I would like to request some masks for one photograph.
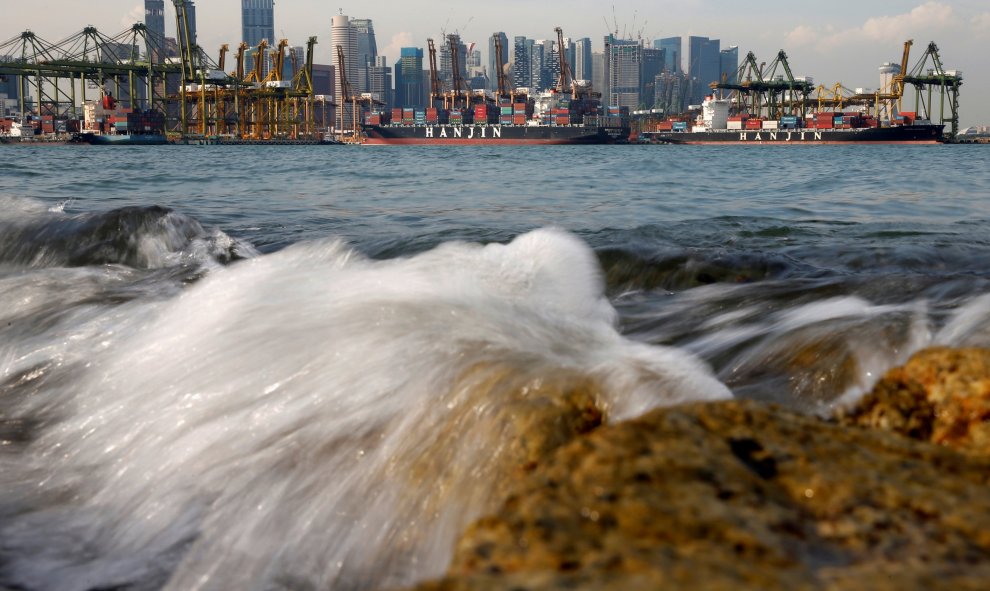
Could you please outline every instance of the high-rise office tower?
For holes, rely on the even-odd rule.
[[[189,43],[193,46],[198,46],[197,36],[196,13],[196,9],[193,0],[186,0],[186,12],[188,27],[188,35]]]
[[[572,66],[573,73],[575,78],[581,80],[592,80],[592,59],[591,40],[588,38],[582,38],[575,41],[574,60]]]
[[[274,31],[274,0],[241,0],[242,30],[242,40],[252,47],[256,47],[264,38],[272,45],[277,43]]]
[[[158,43],[161,44],[164,42],[165,32],[164,0],[144,0],[145,14],[145,24],[149,33],[154,34]]]
[[[427,107],[429,87],[429,82],[423,67],[423,48],[407,47],[400,50],[400,59],[395,65],[395,90],[394,107],[400,107],[421,109]]]
[[[152,42],[152,46],[160,49],[156,50],[152,50],[152,55],[147,57],[154,63],[161,63],[167,56],[165,52],[165,27],[164,0],[145,0],[145,24]]]
[[[343,85],[339,82],[342,77],[346,79],[350,85],[352,93],[357,92],[357,30],[351,27],[349,17],[344,15],[333,15],[331,25],[331,48],[332,64],[337,68],[336,75],[338,80],[335,86],[334,101],[339,106],[336,119],[338,128],[349,126],[351,122],[350,104],[343,95]],[[338,46],[342,49],[344,72],[339,70]]]
[[[643,109],[652,109],[656,100],[656,83],[657,77],[663,73],[665,65],[664,62],[664,49],[648,48],[644,47],[642,50],[642,56],[640,82],[640,94],[639,107]]]
[[[363,67],[374,66],[378,55],[376,39],[372,21],[371,19],[350,19],[350,26],[355,29],[356,35],[356,57],[358,67]]]
[[[617,39],[612,35],[605,37],[608,85],[608,95],[603,94],[603,99],[608,98],[608,105],[615,106],[623,106],[632,109],[636,109],[640,106],[641,74],[641,68],[643,56],[642,48],[639,42],[635,40]]]
[[[672,74],[682,72],[682,42],[681,37],[671,37],[669,38],[663,38],[654,42],[654,47],[665,51],[665,70]]]
[[[709,86],[710,82],[717,82],[720,78],[720,41],[716,39],[710,39],[706,37],[690,36],[689,41],[688,66],[687,71],[690,77],[692,86],[691,98],[692,104],[700,104],[706,95],[711,91]]]
[[[548,78],[546,68],[548,57],[552,50],[552,46],[550,41],[540,40],[534,40],[530,51],[531,87],[534,91],[540,91],[547,88],[547,82]]]
[[[516,36],[514,39],[513,50],[512,83],[515,88],[531,87],[532,83],[532,70],[531,61],[532,50],[534,41],[523,36]]]
[[[505,32],[497,32],[489,40],[489,56],[488,65],[489,89],[493,91],[497,90],[498,80],[498,71],[503,71],[509,61],[510,48],[508,44],[508,40]],[[495,38],[497,36],[501,42],[502,52],[502,61],[496,64]]]
[[[727,83],[733,84],[737,83],[739,62],[738,57],[738,48],[736,45],[720,51],[720,80],[724,77]]]

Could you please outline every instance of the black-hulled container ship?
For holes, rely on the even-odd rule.
[[[602,111],[597,101],[589,98],[571,99],[570,95],[551,92],[523,102],[508,102],[500,104],[482,103],[467,109],[449,109],[432,108],[421,110],[405,108],[393,109],[389,118],[387,113],[373,113],[366,118],[362,127],[366,144],[391,145],[526,145],[601,144],[625,143],[629,140],[630,128],[627,108],[609,107]]]
[[[643,131],[639,134],[642,141],[663,144],[715,145],[777,145],[800,144],[810,145],[859,143],[874,144],[936,144],[944,142],[944,126],[917,118],[916,113],[901,113],[890,121],[881,122],[867,114],[859,112],[824,112],[808,114],[803,118],[793,115],[785,115],[779,119],[769,120],[744,114],[727,116],[728,102],[707,97],[702,107],[702,116],[698,121],[674,120],[657,123],[656,129]]]

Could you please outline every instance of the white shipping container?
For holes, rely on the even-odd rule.
[[[727,121],[727,130],[742,130],[744,125],[742,121]]]
[[[779,128],[779,121],[762,121],[762,129],[767,129],[774,130]]]

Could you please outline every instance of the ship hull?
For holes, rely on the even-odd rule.
[[[629,127],[590,127],[582,125],[559,126],[545,125],[431,125],[364,125],[365,143],[373,145],[561,145],[584,144],[613,144],[629,141]]]
[[[103,135],[87,133],[74,135],[73,143],[83,143],[93,145],[111,145],[115,146],[138,145],[163,145],[168,143],[167,138],[164,134],[141,134],[127,135],[123,134],[119,135]]]
[[[693,145],[812,145],[861,143],[874,144],[936,144],[944,142],[943,125],[908,125],[891,127],[850,129],[734,130],[725,130],[698,132],[652,132],[640,135],[656,143]]]

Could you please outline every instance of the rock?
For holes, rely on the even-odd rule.
[[[936,347],[917,352],[904,366],[890,370],[856,407],[840,414],[838,419],[842,424],[863,426],[891,431],[920,440],[948,446],[970,453],[990,456],[990,349],[955,349]]]
[[[513,491],[497,512],[474,523],[459,540],[447,577],[417,586],[420,591],[476,590],[613,589],[984,589],[990,577],[990,460],[882,431],[847,427],[754,402],[730,401],[659,409],[635,420],[598,429],[565,445],[509,487]]]

